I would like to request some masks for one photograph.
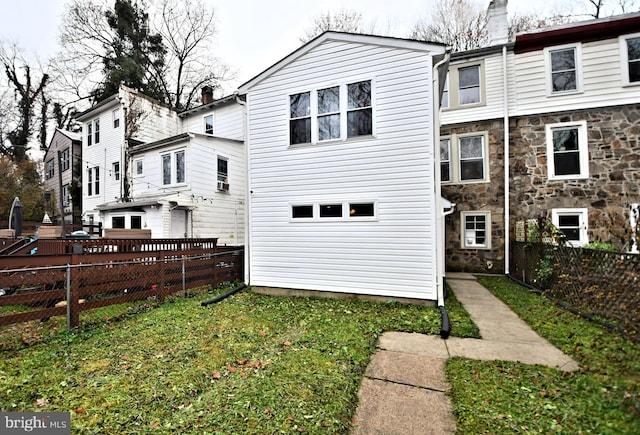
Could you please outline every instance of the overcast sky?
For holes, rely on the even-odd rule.
[[[236,87],[264,70],[300,46],[299,39],[312,22],[312,18],[325,11],[338,9],[342,7],[362,12],[365,22],[374,24],[376,29],[397,36],[407,36],[412,26],[419,20],[427,17],[434,0],[318,0],[314,1],[292,0],[205,0],[214,5],[217,21],[216,56],[239,71],[236,80],[228,84],[227,92],[232,92]],[[68,0],[2,0],[3,6],[0,16],[0,39],[18,42],[23,49],[36,53],[44,62],[58,49],[57,36],[60,17]],[[539,7],[541,1],[523,0],[509,0],[509,12],[531,12],[531,7]],[[543,2],[547,6],[565,2],[579,0],[547,0]],[[490,0],[477,0],[486,7]]]

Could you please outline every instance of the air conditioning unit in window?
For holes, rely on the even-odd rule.
[[[217,181],[217,189],[220,191],[229,191],[229,184],[224,182],[225,181]]]

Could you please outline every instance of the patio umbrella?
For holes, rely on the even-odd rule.
[[[15,237],[21,236],[22,232],[23,222],[23,215],[22,206],[18,197],[15,197],[14,201],[13,201],[10,213],[9,222],[9,229],[13,228],[15,231]]]

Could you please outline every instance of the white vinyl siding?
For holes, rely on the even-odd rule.
[[[622,77],[622,82],[624,86],[635,85],[640,85],[640,33],[635,34],[620,36],[619,41],[620,58]]]
[[[246,169],[244,144],[238,141],[217,138],[202,133],[194,134],[169,148],[152,149],[136,153],[133,160],[143,163],[144,173],[132,181],[132,196],[139,201],[161,198],[159,209],[146,208],[145,218],[154,238],[171,237],[177,225],[175,219],[186,219],[188,237],[217,238],[220,245],[226,244],[239,245],[244,243],[244,229],[246,181]],[[185,158],[185,182],[174,185],[169,189],[163,188],[162,156],[171,156],[171,169],[175,170],[175,154],[183,151]],[[218,174],[217,159],[225,159],[227,163],[227,183],[232,187],[229,191],[222,192],[217,190]],[[182,229],[179,237],[184,237]]]
[[[257,83],[248,94],[250,173],[251,285],[435,299],[435,213],[432,129],[431,59],[428,54],[402,49],[344,41],[325,41]],[[289,95],[358,81],[371,80],[376,84],[373,98],[375,134],[324,143],[320,146],[289,146]],[[351,222],[345,204],[367,203],[376,202],[375,217]],[[292,218],[293,206],[312,206],[313,215],[299,220]],[[341,217],[320,217],[320,206],[337,205],[341,211]]]
[[[510,115],[514,116],[576,110],[598,107],[604,107],[612,105],[636,104],[640,99],[640,87],[625,87],[623,81],[623,72],[621,66],[619,38],[615,38],[581,44],[582,69],[582,92],[551,97],[547,97],[547,80],[544,54],[542,50],[534,51],[515,55],[515,67],[513,71],[514,86],[510,89],[514,98],[510,99]]]
[[[470,61],[452,62],[449,71],[462,67],[473,65],[480,65],[480,94],[481,100],[478,104],[458,105],[458,96],[454,88],[458,83],[451,83],[451,76],[448,76],[448,99],[449,103],[447,107],[443,106],[440,115],[442,125],[458,123],[471,122],[498,118],[502,118],[504,113],[504,100],[503,59],[501,51],[489,55],[481,60]],[[513,53],[509,52],[507,59],[510,68],[512,67]]]
[[[570,45],[557,46],[545,48],[544,52],[546,67],[547,95],[551,96],[568,94],[581,92],[583,87],[582,84],[583,79],[582,66],[582,53],[580,44],[568,44]]]

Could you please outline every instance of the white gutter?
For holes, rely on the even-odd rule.
[[[510,202],[509,198],[510,190],[510,180],[509,171],[510,167],[509,150],[509,121],[508,98],[507,49],[505,44],[503,47],[503,108],[504,116],[503,120],[504,140],[504,225],[504,271],[505,275],[509,275],[510,271],[509,267],[510,259]]]
[[[434,157],[434,166],[435,182],[434,182],[436,226],[436,279],[437,305],[444,307],[444,283],[443,281],[445,273],[444,250],[444,224],[443,203],[441,193],[440,141],[440,104],[439,79],[438,68],[449,62],[451,47],[446,47],[444,58],[433,67],[433,123]]]
[[[247,286],[251,285],[251,260],[250,252],[251,242],[251,233],[250,229],[251,225],[250,218],[251,192],[250,188],[251,184],[250,165],[249,140],[249,120],[247,103],[240,98],[237,91],[234,94],[237,103],[244,107],[244,133],[245,155],[245,179],[247,184],[245,194],[245,231],[244,266],[245,270],[244,275],[244,282]]]

